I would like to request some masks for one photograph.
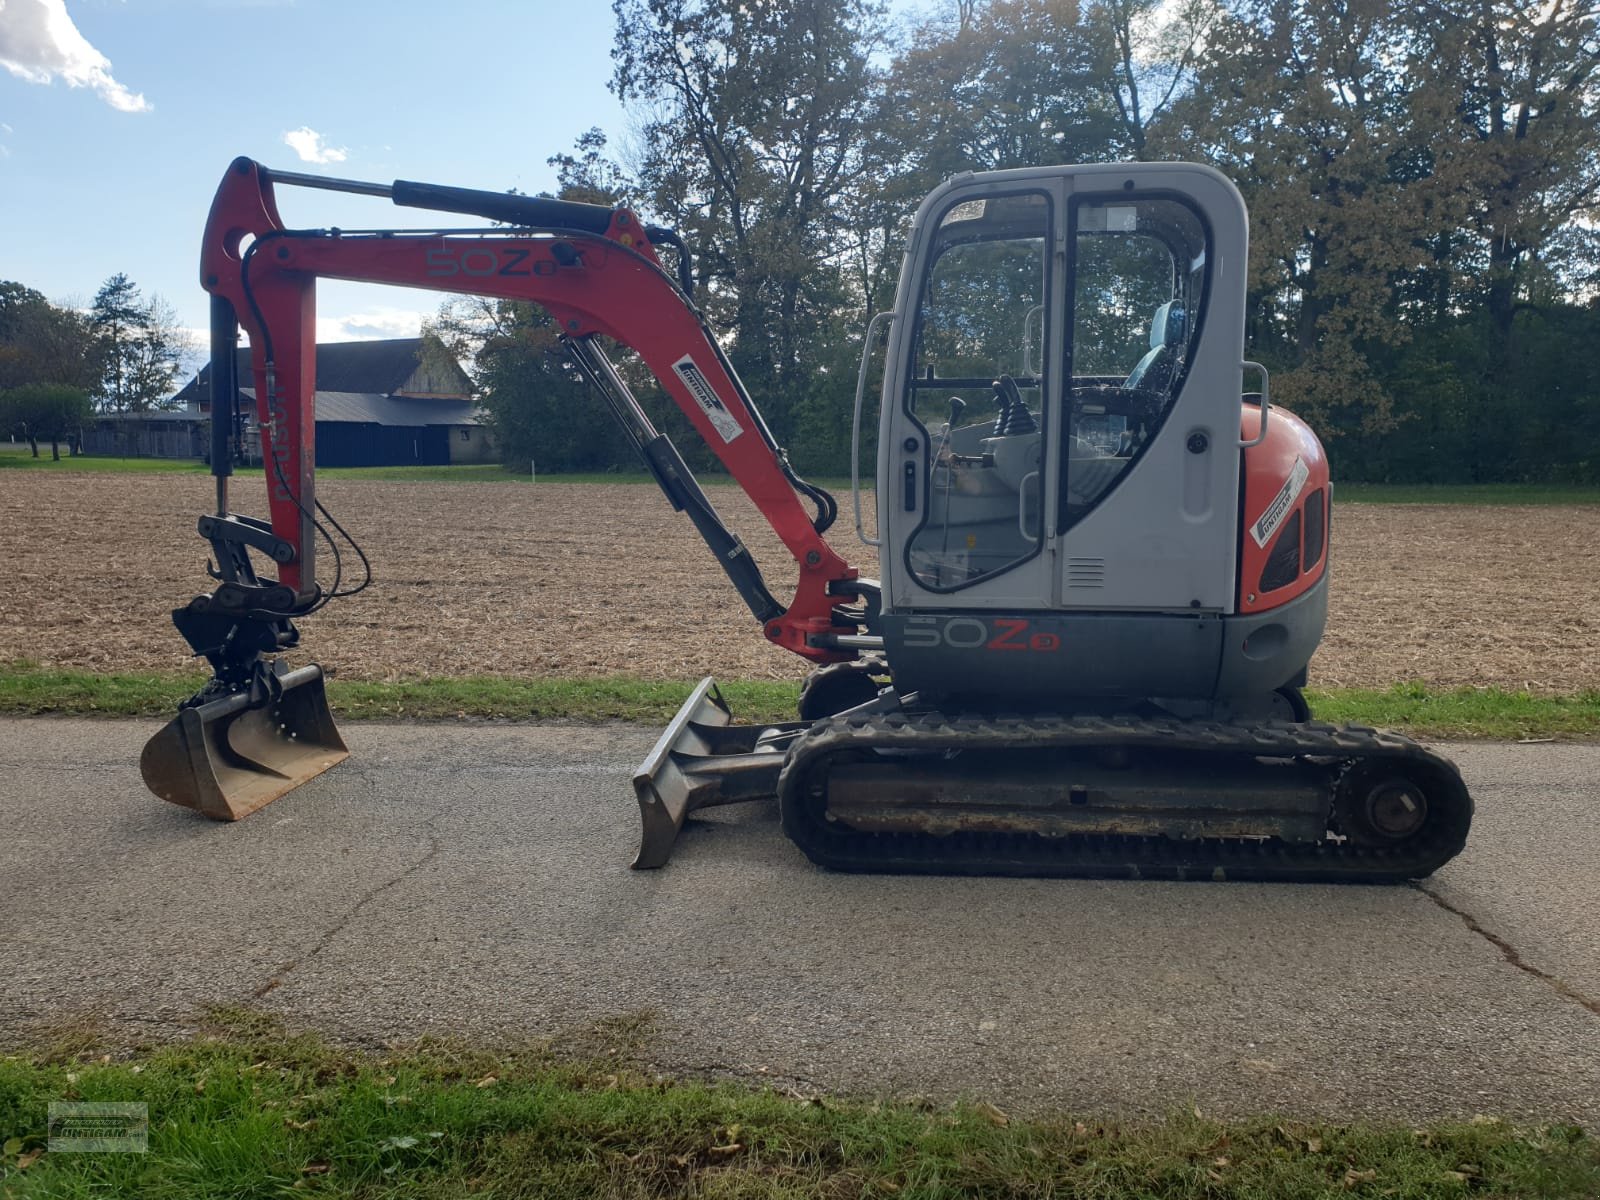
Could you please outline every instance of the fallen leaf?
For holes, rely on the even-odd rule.
[[[1348,1188],[1364,1183],[1369,1183],[1375,1181],[1377,1174],[1376,1169],[1369,1169],[1358,1171],[1352,1168],[1347,1170],[1343,1179],[1344,1186]]]
[[[494,1074],[489,1074],[475,1082],[474,1086],[481,1089],[495,1085],[497,1082],[497,1078]]]
[[[1445,1180],[1460,1183],[1465,1183],[1469,1181],[1470,1176],[1463,1172],[1454,1170],[1447,1170],[1442,1173]]]
[[[1306,1140],[1305,1144],[1307,1151],[1313,1154],[1320,1153],[1323,1148],[1323,1143],[1321,1138],[1317,1137],[1311,1137]]]
[[[5,1141],[0,1149],[0,1153],[7,1157],[20,1154],[23,1144],[23,1138],[14,1136]]]
[[[285,1125],[290,1128],[297,1131],[303,1131],[312,1128],[318,1123],[315,1117],[302,1122],[298,1122],[288,1117],[285,1117]]]
[[[997,1126],[1005,1126],[1009,1124],[1009,1118],[1003,1111],[993,1104],[987,1101],[979,1101],[975,1106],[976,1111],[991,1123]]]
[[[196,1080],[193,1086],[193,1090],[195,1094],[204,1094],[206,1087],[206,1078],[203,1076]]]
[[[394,1149],[410,1149],[419,1144],[419,1138],[409,1135],[393,1136],[383,1139],[378,1145],[379,1150]]]
[[[304,1175],[324,1175],[331,1172],[331,1165],[326,1162],[319,1161],[307,1164],[300,1172]]]
[[[1220,1168],[1224,1168],[1230,1165],[1231,1160],[1225,1156],[1220,1156],[1213,1159],[1213,1166]]]
[[[1499,1117],[1481,1114],[1476,1114],[1471,1119],[1470,1124],[1474,1126],[1492,1126],[1502,1123]]]
[[[1088,1128],[1083,1122],[1079,1121],[1074,1123],[1073,1131],[1074,1135],[1080,1137],[1087,1136],[1089,1132]]]
[[[729,1145],[708,1147],[707,1155],[714,1161],[725,1159],[734,1155],[743,1150],[742,1144],[734,1143]]]
[[[1207,1178],[1212,1182],[1218,1184],[1223,1184],[1225,1181],[1223,1176],[1215,1170],[1211,1169],[1207,1169],[1206,1174]]]
[[[20,1170],[25,1170],[32,1166],[46,1151],[41,1147],[27,1152],[20,1155],[17,1162],[17,1168]]]

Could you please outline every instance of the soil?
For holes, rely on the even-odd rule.
[[[673,512],[651,485],[390,483],[325,479],[318,495],[367,551],[375,570],[371,588],[299,623],[314,658],[344,678],[387,680],[436,674],[766,678],[799,678],[807,664],[768,645],[683,515]],[[1600,687],[1600,550],[1590,528],[1594,508],[1343,505],[1334,510],[1331,609],[1327,637],[1312,665],[1312,686],[1382,687],[1411,679],[1433,687],[1489,685],[1554,694]],[[7,573],[0,591],[0,663],[22,659],[48,666],[113,671],[193,668],[169,611],[209,585],[195,522],[211,496],[208,477],[17,472],[0,476],[0,549]],[[785,551],[737,489],[713,488],[710,497],[748,544],[780,601],[792,593],[795,571]],[[871,563],[845,510],[829,540],[851,561]],[[233,483],[237,511],[265,514],[265,484],[241,477]]]

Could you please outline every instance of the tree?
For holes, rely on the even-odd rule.
[[[549,472],[589,472],[613,470],[627,463],[632,453],[609,415],[589,394],[588,386],[564,353],[554,321],[540,308],[530,303],[482,297],[456,297],[445,301],[427,331],[459,361],[471,362],[471,377],[503,463],[524,470],[532,463]]]
[[[960,4],[954,13],[926,22],[912,32],[911,45],[894,60],[886,111],[898,117],[909,185],[905,195],[912,205],[942,179],[961,170],[987,170],[1070,162],[1105,161],[1115,156],[1119,132],[1108,46],[1097,43],[1076,0],[989,0]]]
[[[101,368],[96,394],[104,411],[137,413],[166,407],[174,392],[175,378],[192,348],[189,339],[177,325],[174,311],[158,298],[143,300],[136,285],[122,272],[110,277],[95,296],[89,321],[100,346]]]
[[[34,458],[39,456],[38,441],[50,440],[53,460],[60,460],[59,442],[67,439],[75,445],[83,424],[92,417],[92,405],[86,390],[63,384],[32,383],[0,393],[0,427],[14,430],[28,439]]]
[[[1437,130],[1450,152],[1449,182],[1472,201],[1466,224],[1475,243],[1460,265],[1478,284],[1492,328],[1491,374],[1507,383],[1518,306],[1535,301],[1541,275],[1593,268],[1591,231],[1600,201],[1600,6],[1583,0],[1435,0],[1421,7],[1419,27],[1430,84],[1450,97],[1449,120]]]
[[[36,383],[56,383],[88,388],[94,383],[96,368],[94,339],[86,319],[71,308],[52,305],[39,293],[16,282],[0,281],[0,390]]]
[[[1128,157],[1141,160],[1147,156],[1148,131],[1186,91],[1201,53],[1224,12],[1219,0],[1179,0],[1175,3],[1162,3],[1158,0],[1096,0],[1087,15],[1090,32],[1100,53],[1112,57],[1110,92],[1122,125],[1121,148]]]
[[[1151,136],[1161,153],[1208,157],[1240,183],[1251,209],[1252,342],[1280,372],[1273,389],[1330,437],[1394,428],[1393,393],[1373,371],[1371,349],[1405,342],[1412,329],[1397,308],[1402,282],[1435,263],[1429,238],[1454,227],[1463,214],[1461,199],[1432,169],[1437,93],[1413,85],[1421,67],[1415,33],[1391,0],[1247,0],[1214,26],[1198,66],[1199,82]]]
[[[779,439],[792,435],[801,410],[825,393],[842,418],[848,404],[848,381],[817,373],[814,351],[836,332],[830,327],[848,293],[842,271],[853,214],[847,210],[853,184],[865,170],[866,128],[875,115],[879,71],[873,61],[884,40],[882,6],[869,0],[614,0],[618,31],[612,89],[620,99],[650,112],[637,136],[644,152],[631,169],[646,206],[679,228],[698,253],[697,273],[703,304],[714,324],[729,332],[729,358],[758,396]]]

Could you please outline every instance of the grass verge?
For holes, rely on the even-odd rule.
[[[1189,1110],[1157,1124],[1121,1124],[1066,1117],[1019,1121],[981,1099],[946,1107],[895,1102],[861,1103],[659,1079],[629,1062],[640,1031],[625,1022],[584,1040],[577,1058],[556,1045],[506,1053],[441,1042],[376,1054],[337,1047],[311,1036],[288,1037],[257,1014],[230,1014],[221,1036],[149,1049],[115,1060],[83,1045],[0,1058],[0,1196],[197,1198],[271,1195],[573,1197],[636,1196],[824,1197],[1135,1196],[1152,1198],[1469,1197],[1578,1198],[1600,1194],[1600,1145],[1575,1125],[1520,1128],[1487,1118],[1423,1128],[1271,1120],[1222,1122]],[[48,1150],[47,1105],[62,1100],[143,1104],[148,1111],[148,1150],[144,1153],[77,1153]]]
[[[1400,485],[1336,482],[1336,497],[1340,503],[1500,505],[1600,505],[1600,486],[1549,484],[1438,484]],[[439,466],[398,466],[318,469],[319,478],[391,482],[529,483],[531,474],[519,466],[512,468],[499,464],[460,464]],[[187,460],[83,456],[52,461],[46,445],[37,459],[31,458],[26,445],[0,442],[0,468],[126,473],[206,473],[203,463]],[[610,473],[541,474],[538,479],[552,483],[608,483],[651,484],[651,477],[641,470]],[[849,478],[825,476],[810,481],[835,492],[849,492]],[[731,477],[710,470],[700,477],[706,485],[733,485]],[[239,472],[249,478],[254,469],[242,467]],[[863,484],[871,491],[871,479]]]
[[[620,677],[594,679],[474,677],[381,682],[329,680],[330,701],[341,719],[455,720],[460,719],[565,719],[595,722],[613,719],[660,724],[674,715],[693,685],[687,682],[642,680]],[[1425,737],[1507,740],[1533,739],[1600,740],[1600,692],[1548,696],[1490,688],[1433,691],[1413,682],[1383,690],[1353,689],[1313,690],[1307,694],[1317,719],[1395,729]],[[167,716],[203,683],[203,674],[107,673],[49,669],[23,661],[0,667],[0,713],[15,715]],[[759,723],[793,719],[799,685],[790,681],[719,681],[719,687],[740,722]]]

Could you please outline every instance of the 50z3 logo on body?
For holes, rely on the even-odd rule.
[[[426,274],[430,277],[450,277],[462,275],[471,277],[553,275],[558,265],[550,259],[530,260],[532,248],[497,246],[469,243],[447,242],[441,246],[431,247],[426,251]]]
[[[1031,622],[1025,619],[1000,617],[987,619],[965,616],[947,618],[929,617],[908,617],[905,630],[905,646],[912,648],[982,649],[987,651],[1049,653],[1059,651],[1062,646],[1061,637],[1055,633],[1033,630]]]

